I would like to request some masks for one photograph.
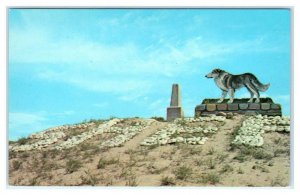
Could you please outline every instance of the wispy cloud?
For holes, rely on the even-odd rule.
[[[13,113],[9,113],[9,122],[10,136],[11,134],[10,140],[18,139],[19,138],[26,135],[26,136],[31,133],[42,130],[47,127],[47,123],[48,119],[45,117],[43,113],[33,113],[15,112],[11,112]]]

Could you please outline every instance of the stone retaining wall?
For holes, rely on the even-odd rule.
[[[195,117],[197,117],[212,114],[217,114],[221,112],[227,113],[229,112],[248,115],[256,115],[258,114],[270,116],[282,116],[281,105],[279,104],[274,103],[272,99],[270,98],[262,98],[260,99],[260,103],[248,103],[249,98],[244,98],[242,99],[235,99],[233,103],[227,104],[228,100],[229,99],[225,99],[222,103],[218,103],[216,102],[220,99],[204,99],[202,103],[202,104],[196,106],[195,111]]]

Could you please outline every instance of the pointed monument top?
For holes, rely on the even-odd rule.
[[[179,84],[173,84],[172,87],[172,92],[170,106],[173,107],[180,107],[181,105],[181,92]]]

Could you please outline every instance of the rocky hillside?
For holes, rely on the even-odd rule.
[[[290,121],[288,117],[274,117],[233,115],[229,113],[222,116],[213,115],[206,117],[178,119],[173,122],[166,122],[161,118],[144,119],[136,118],[101,120],[93,120],[89,122],[73,125],[67,125],[51,128],[14,142],[9,142],[9,184],[17,186],[29,186],[34,185],[45,186],[76,186],[80,185],[103,186],[234,186],[288,186],[290,182]]]

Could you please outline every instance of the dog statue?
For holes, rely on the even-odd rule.
[[[254,75],[250,73],[246,73],[238,75],[234,75],[220,69],[215,69],[210,73],[208,74],[204,77],[210,78],[214,78],[214,80],[216,84],[222,91],[222,95],[218,102],[219,103],[223,102],[223,101],[229,91],[230,98],[228,102],[228,103],[232,103],[234,99],[234,95],[235,91],[236,90],[243,87],[246,87],[249,92],[250,92],[251,96],[250,100],[247,102],[253,102],[253,98],[255,94],[256,98],[255,103],[259,103],[260,101],[260,96],[259,91],[265,92],[269,87],[270,85],[270,83],[269,83],[265,85],[260,82]]]

